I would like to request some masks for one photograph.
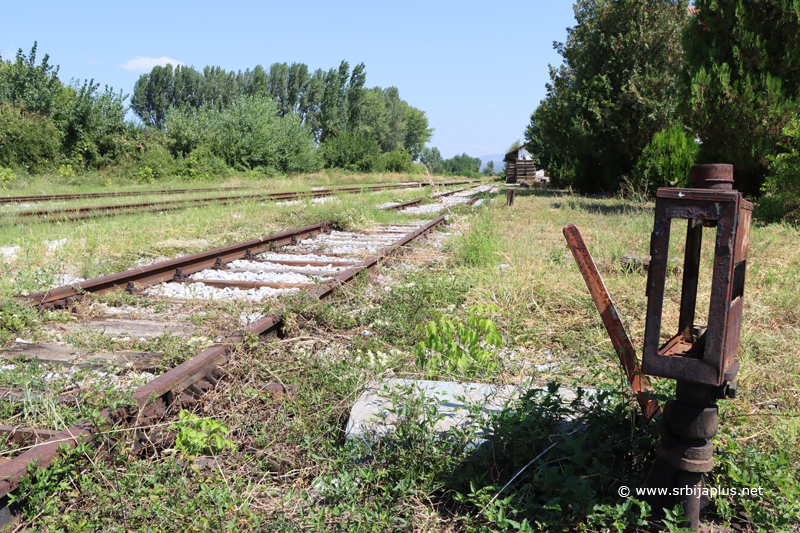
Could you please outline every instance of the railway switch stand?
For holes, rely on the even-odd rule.
[[[714,467],[713,450],[710,440],[718,431],[718,408],[715,400],[735,397],[738,362],[735,358],[740,341],[745,279],[753,204],[733,188],[733,166],[723,164],[696,165],[690,169],[690,188],[662,188],[657,191],[654,228],[650,245],[651,257],[646,288],[648,300],[642,367],[642,373],[676,380],[676,398],[667,402],[662,420],[661,441],[657,447],[657,458],[648,480],[650,487],[668,487],[684,505],[685,516],[692,528],[698,528],[700,511],[709,501],[702,476]],[[677,333],[661,345],[662,315],[667,274],[670,231],[676,219],[687,219],[684,265]],[[716,232],[711,277],[711,287],[706,324],[695,324],[698,296],[703,232],[714,228]]]

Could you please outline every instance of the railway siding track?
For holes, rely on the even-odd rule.
[[[79,193],[52,195],[31,195],[9,196],[0,196],[0,205],[27,202],[36,202],[59,201],[78,199],[86,199],[114,197],[158,195],[185,194],[243,190],[249,190],[249,187],[218,187],[214,188],[180,189],[168,189],[145,191],[146,190],[132,191],[89,193]],[[434,182],[434,185],[441,186],[445,186],[465,184],[470,182],[470,180],[453,180],[455,181]],[[414,183],[404,183],[409,186],[419,183],[423,186],[430,184],[424,182],[416,182]]]
[[[226,205],[232,203],[250,201],[288,201],[306,198],[317,198],[330,197],[339,194],[356,194],[364,192],[404,189],[415,186],[430,185],[421,182],[355,187],[347,187],[306,191],[296,191],[229,196],[222,196],[195,198],[101,205],[81,206],[32,210],[5,211],[0,218],[0,223],[12,223],[32,221],[51,222],[66,221],[123,214],[170,211],[211,204]],[[433,182],[434,186],[448,186],[469,182],[453,181],[451,182]],[[50,197],[55,200],[61,197]]]
[[[276,248],[287,246],[302,254],[309,239],[325,234],[324,246],[344,245],[350,241],[376,245],[376,241],[359,241],[357,236],[333,233],[327,223],[316,224],[241,243],[167,261],[83,282],[75,286],[66,286],[26,297],[31,303],[45,309],[70,306],[85,293],[101,293],[125,287],[135,291],[164,282],[184,282],[187,275],[215,267],[221,268],[233,261],[243,259],[257,263],[273,263],[279,265],[313,267],[305,258],[281,260]],[[217,370],[229,359],[234,348],[249,336],[264,336],[276,333],[283,323],[280,312],[256,319],[246,328],[206,348],[188,360],[162,374],[133,392],[133,406],[115,409],[107,408],[100,411],[98,422],[107,425],[135,426],[150,417],[161,417],[171,408],[201,396],[216,385],[222,374]],[[95,422],[84,420],[63,431],[39,430],[32,428],[12,428],[9,434],[14,439],[47,439],[0,466],[0,528],[16,520],[16,510],[9,502],[9,494],[16,489],[31,464],[40,469],[47,468],[58,456],[63,446],[71,448],[94,437],[100,429]],[[378,265],[382,260],[399,253],[413,241],[427,234],[446,221],[444,215],[410,231],[403,226],[385,230],[380,250],[355,264],[346,258],[335,255],[318,255],[328,267],[336,265],[338,272],[310,288],[304,297],[322,301],[364,271]],[[258,258],[259,253],[266,253],[266,258]]]

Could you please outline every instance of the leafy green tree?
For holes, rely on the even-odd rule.
[[[408,104],[399,97],[399,90],[395,87],[390,87],[383,90],[385,104],[388,114],[388,135],[383,139],[379,141],[383,151],[388,152],[400,148],[404,148],[408,125],[407,120],[408,116],[407,111]]]
[[[317,169],[319,165],[312,135],[296,115],[292,114],[280,118],[277,104],[269,98],[241,96],[219,111],[212,107],[173,109],[168,111],[164,127],[175,156],[186,156],[200,149],[207,149],[212,154],[224,160],[229,166],[239,170],[260,169],[266,172],[281,172],[288,173],[309,172]]]
[[[405,148],[411,155],[413,160],[418,159],[425,144],[432,138],[433,128],[429,128],[428,120],[424,112],[414,107],[408,106],[406,112],[406,132],[404,142]]]
[[[783,128],[800,110],[800,3],[796,0],[728,0],[695,0],[697,12],[685,29],[683,44],[686,51],[686,62],[681,84],[682,112],[701,141],[699,160],[705,163],[730,163],[734,165],[735,186],[745,194],[756,195],[766,175],[770,156],[778,153],[780,143],[784,141]]]
[[[438,170],[440,166],[442,161],[442,157],[440,152],[438,148],[434,147],[430,148],[424,147],[421,154],[420,158],[420,162],[429,168],[430,172],[434,173]]]
[[[63,148],[74,163],[81,167],[96,167],[111,163],[120,155],[119,139],[127,133],[125,118],[127,107],[123,104],[127,96],[106,86],[103,91],[99,91],[99,84],[91,80],[79,85],[75,83],[65,89],[58,109],[53,112],[52,117],[63,133]]]
[[[349,131],[356,131],[361,123],[364,112],[365,102],[365,91],[364,86],[366,79],[365,67],[364,63],[360,63],[353,69],[347,89],[346,96],[347,126]]]
[[[64,87],[58,77],[59,66],[49,65],[49,56],[45,55],[40,64],[36,65],[37,44],[35,41],[30,53],[27,57],[20,48],[17,53],[14,61],[3,61],[0,56],[0,101],[16,105],[24,105],[27,112],[49,115],[58,104],[58,99]]]
[[[164,67],[156,65],[149,74],[143,74],[135,83],[131,101],[131,108],[134,112],[145,124],[159,128],[163,128],[167,112],[177,106],[187,104],[178,99],[175,94],[173,69],[170,63]]]
[[[484,174],[488,176],[493,176],[495,173],[494,165],[494,161],[490,160],[486,165],[486,166],[483,171]]]
[[[384,165],[386,170],[390,172],[405,173],[411,172],[413,166],[413,162],[410,154],[404,150],[397,149],[384,154]]]
[[[533,113],[526,137],[534,156],[562,181],[586,191],[615,190],[620,175],[630,175],[642,151],[656,133],[675,120],[678,76],[684,59],[679,39],[687,17],[687,0],[578,0],[573,4],[577,25],[569,29],[566,43],[556,43],[555,48],[565,61],[558,69],[551,66],[546,98]]]
[[[464,153],[442,161],[440,164],[441,173],[451,175],[462,175],[479,177],[481,162],[480,158],[473,158]]]

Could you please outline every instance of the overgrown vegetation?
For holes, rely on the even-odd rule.
[[[28,55],[19,50],[14,60],[0,61],[0,166],[20,175],[59,171],[80,174],[89,169],[138,176],[139,183],[154,183],[172,175],[192,180],[224,177],[234,171],[254,171],[267,175],[313,172],[325,166],[363,172],[382,171],[408,173],[416,170],[412,164],[433,134],[424,112],[401,100],[397,88],[366,88],[366,70],[363,62],[352,69],[344,60],[337,69],[310,71],[305,64],[274,63],[268,71],[258,65],[253,71],[228,72],[218,67],[206,67],[201,73],[190,67],[156,66],[136,82],[130,106],[142,123],[125,121],[127,95],[88,80],[65,85],[46,55],[38,65],[36,43]],[[377,146],[378,156],[347,155],[344,159],[334,156],[342,150],[328,144]]]
[[[635,176],[648,195],[655,193],[657,183],[680,183],[686,180],[685,166],[691,160],[700,163],[726,163],[734,165],[735,187],[746,195],[758,196],[764,184],[773,197],[781,163],[770,164],[791,144],[785,128],[800,110],[800,41],[796,38],[800,24],[800,8],[795,1],[771,0],[765,2],[698,0],[689,5],[685,0],[634,1],[578,0],[574,5],[577,24],[568,30],[567,41],[555,45],[565,62],[551,69],[547,95],[533,113],[525,135],[527,146],[539,166],[548,169],[555,184],[584,192],[617,191],[625,180]],[[764,209],[764,216],[773,216],[781,210]],[[693,144],[695,138],[699,141],[696,151]]]
[[[134,431],[107,430],[98,447],[81,447],[48,472],[28,477],[18,495],[27,527],[42,530],[143,530],[182,531],[196,529],[275,531],[415,531],[469,532],[542,531],[600,532],[680,530],[681,509],[656,510],[642,500],[618,497],[619,486],[643,487],[658,433],[658,420],[648,424],[637,415],[596,310],[560,233],[563,224],[578,224],[636,345],[641,343],[646,276],[619,265],[622,254],[646,252],[653,223],[649,204],[619,199],[594,200],[548,191],[519,191],[512,210],[497,201],[471,218],[457,218],[447,231],[463,231],[447,251],[413,250],[392,271],[370,274],[324,303],[296,297],[282,302],[290,308],[284,340],[248,339],[235,351],[218,386],[178,420],[174,416],[152,424],[151,432],[164,437],[158,446],[133,453]],[[748,530],[795,531],[800,517],[798,398],[795,392],[800,370],[792,349],[800,340],[800,272],[796,228],[778,224],[753,226],[740,359],[739,397],[720,403],[720,434],[714,438],[716,467],[707,484],[720,488],[763,487],[760,498],[719,495],[703,520]],[[522,386],[521,394],[494,415],[484,414],[482,404],[468,405],[476,424],[443,434],[438,429],[440,400],[410,386],[391,393],[385,415],[395,429],[374,442],[346,438],[344,430],[351,405],[366,386],[387,377],[428,378]],[[203,215],[211,221],[192,234],[180,216],[167,226],[140,226],[143,241],[130,244],[146,257],[177,249],[162,242],[162,236],[187,229],[186,237],[207,239],[222,226],[225,238],[263,232],[263,224],[246,229],[235,225],[247,219],[247,207],[239,206],[228,216],[214,210]],[[297,225],[314,217],[342,214],[339,223],[363,228],[379,217],[403,217],[366,209],[355,197],[338,204],[283,206],[270,224]],[[5,423],[45,423],[57,413],[69,420],[92,413],[68,411],[50,399],[3,412]],[[13,371],[3,370],[3,386],[57,389],[62,382],[46,382],[40,369],[17,363]],[[200,350],[167,335],[155,342],[128,346],[163,353],[169,367]],[[196,324],[220,321],[234,328],[243,307],[232,306],[193,316]],[[102,249],[112,268],[131,260],[131,253]],[[107,304],[156,306],[158,302],[127,295]],[[298,387],[293,395],[274,396],[265,385],[273,382]],[[677,324],[678,304],[670,298],[665,301],[664,320]],[[669,380],[653,380],[661,399],[672,394]],[[681,275],[668,277],[667,294],[679,295]],[[42,254],[60,265],[76,262],[68,253],[57,258]],[[702,282],[698,301],[707,300],[709,287]],[[111,341],[79,334],[87,344]],[[52,238],[44,233],[29,236],[29,242]],[[429,335],[424,326],[434,320],[437,331]],[[30,324],[12,334],[26,338]],[[14,275],[31,281],[44,274]],[[574,398],[556,382],[579,392]],[[420,342],[427,361],[418,360]],[[123,395],[102,400],[125,402]]]

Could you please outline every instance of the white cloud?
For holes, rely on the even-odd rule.
[[[156,58],[138,56],[134,59],[129,60],[119,66],[122,68],[128,70],[139,72],[150,72],[154,66],[165,66],[172,63],[173,67],[180,65],[181,66],[185,65],[184,62],[164,56]]]

